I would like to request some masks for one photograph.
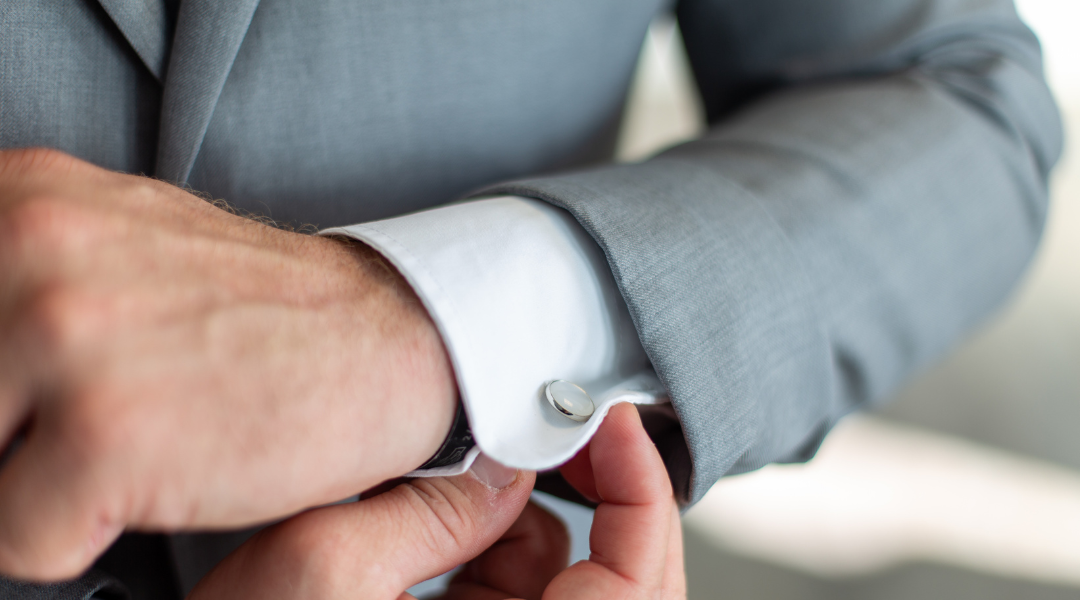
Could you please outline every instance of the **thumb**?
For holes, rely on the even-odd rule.
[[[496,540],[512,525],[529,498],[535,476],[529,472],[517,472],[481,455],[468,473],[457,477],[418,479],[405,483],[383,494],[360,502],[314,509],[260,532],[218,566],[192,591],[191,600],[262,598],[299,598],[318,600],[357,597],[395,599],[412,585],[445,572],[476,557]]]

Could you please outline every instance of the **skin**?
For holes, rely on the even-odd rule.
[[[442,599],[447,600],[498,600],[513,598],[554,600],[635,599],[685,600],[686,594],[681,531],[677,508],[663,462],[645,432],[635,409],[625,404],[613,408],[587,448],[563,469],[564,476],[582,493],[599,502],[590,536],[591,558],[568,567],[569,539],[558,520],[527,500],[535,477],[532,473],[510,471],[490,461],[464,476],[411,481],[379,496],[361,502],[312,510],[261,532],[224,561],[195,588],[188,600],[277,599],[333,600],[349,598],[415,600],[403,591],[412,585],[465,563]],[[500,468],[511,476],[489,486]]]
[[[436,451],[451,424],[457,388],[440,336],[408,286],[367,247],[277,229],[230,213],[165,182],[107,171],[52,150],[0,151],[0,437],[25,439],[0,471],[0,572],[23,580],[53,580],[77,575],[125,529],[166,531],[234,527],[275,519],[349,496],[415,468]]]

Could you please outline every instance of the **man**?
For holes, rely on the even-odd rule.
[[[469,432],[486,455],[516,468],[554,468],[581,449],[617,400],[671,404],[648,413],[679,501],[693,503],[720,477],[779,460],[806,460],[842,414],[884,397],[912,372],[943,352],[1005,297],[1036,246],[1045,212],[1047,174],[1060,150],[1060,122],[1042,78],[1038,44],[1006,0],[847,2],[682,0],[675,8],[711,127],[706,136],[636,165],[607,165],[622,103],[646,25],[668,5],[658,0],[433,3],[255,0],[235,2],[86,0],[67,4],[9,3],[0,8],[0,147],[59,149],[6,152],[0,160],[4,338],[3,427],[16,444],[0,474],[0,573],[47,581],[79,575],[124,530],[170,531],[244,527],[345,497],[421,466],[426,475],[463,471],[478,451],[443,442],[449,430]],[[146,173],[281,221],[329,227],[335,239],[285,232],[221,211],[176,187],[117,172]],[[161,560],[174,560],[187,590],[217,561],[208,537],[170,538]],[[548,385],[555,379],[591,395],[592,412],[566,419]]]

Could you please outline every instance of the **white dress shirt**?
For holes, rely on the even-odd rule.
[[[507,196],[466,201],[381,221],[325,230],[324,235],[344,235],[366,243],[384,255],[412,285],[443,337],[477,445],[462,462],[447,467],[411,472],[411,476],[453,475],[466,471],[480,451],[511,467],[534,470],[550,469],[566,461],[586,444],[614,403],[659,404],[667,401],[666,393],[654,374],[601,249],[568,212],[539,200]],[[550,405],[543,391],[552,380],[567,380],[586,390],[595,402],[595,414],[584,423],[569,419]]]

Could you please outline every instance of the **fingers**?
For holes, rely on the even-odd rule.
[[[120,507],[107,505],[106,498],[115,497],[97,486],[103,480],[81,466],[77,449],[57,436],[45,435],[39,428],[31,431],[24,445],[18,449],[0,472],[0,572],[18,579],[45,581],[70,578],[79,575],[122,532],[123,522],[118,513]]]
[[[447,571],[474,558],[509,529],[527,501],[534,481],[533,473],[514,472],[481,455],[471,472],[457,477],[413,480],[377,497],[355,503],[312,510],[260,533],[217,567],[192,593],[191,599],[299,598],[314,600],[345,598],[398,599],[409,586]]]
[[[378,558],[398,576],[398,591],[447,571],[474,558],[491,545],[513,524],[527,502],[536,474],[506,468],[482,454],[468,474],[459,477],[419,479],[372,500],[364,522],[374,526],[373,534],[361,542],[371,555]]]
[[[592,557],[556,574],[568,555],[568,540],[561,522],[532,504],[522,509],[532,485],[532,474],[518,474],[510,482],[507,471],[484,458],[475,469],[501,489],[493,489],[471,474],[456,478],[415,481],[364,502],[314,510],[260,534],[223,563],[192,594],[194,600],[217,598],[411,598],[400,590],[472,559],[452,584],[444,600],[502,600],[509,597],[563,600],[626,597],[658,597],[668,600],[683,600],[686,594],[679,515],[662,460],[645,433],[635,410],[628,405],[614,408],[582,457],[589,461],[589,469],[574,467],[576,476],[591,472],[595,480],[590,491],[600,500],[591,537]]]
[[[676,508],[668,476],[660,456],[645,432],[634,407],[624,403],[612,409],[590,443],[589,457],[594,475],[595,491],[601,502],[595,512],[590,541],[592,553],[589,560],[575,564],[554,579],[548,589],[549,596],[561,600],[607,597],[644,597],[660,595],[661,590],[677,593],[680,588],[677,582],[664,582],[669,577],[675,578],[681,567],[681,535],[671,532],[678,524]],[[675,541],[679,542],[676,556],[670,556],[669,547]],[[671,560],[678,560],[679,566],[669,565]]]
[[[443,600],[473,600],[487,596],[501,598],[508,597],[539,600],[550,581],[568,566],[570,539],[565,526],[560,520],[531,501],[507,532],[490,548],[468,564],[452,581]]]
[[[658,575],[654,567],[663,563],[670,524],[668,513],[673,502],[671,486],[661,458],[643,429],[636,409],[627,403],[614,408],[612,423],[594,438],[590,452],[598,495],[602,501],[596,512],[593,533],[590,538],[593,560],[629,579],[651,584]]]

